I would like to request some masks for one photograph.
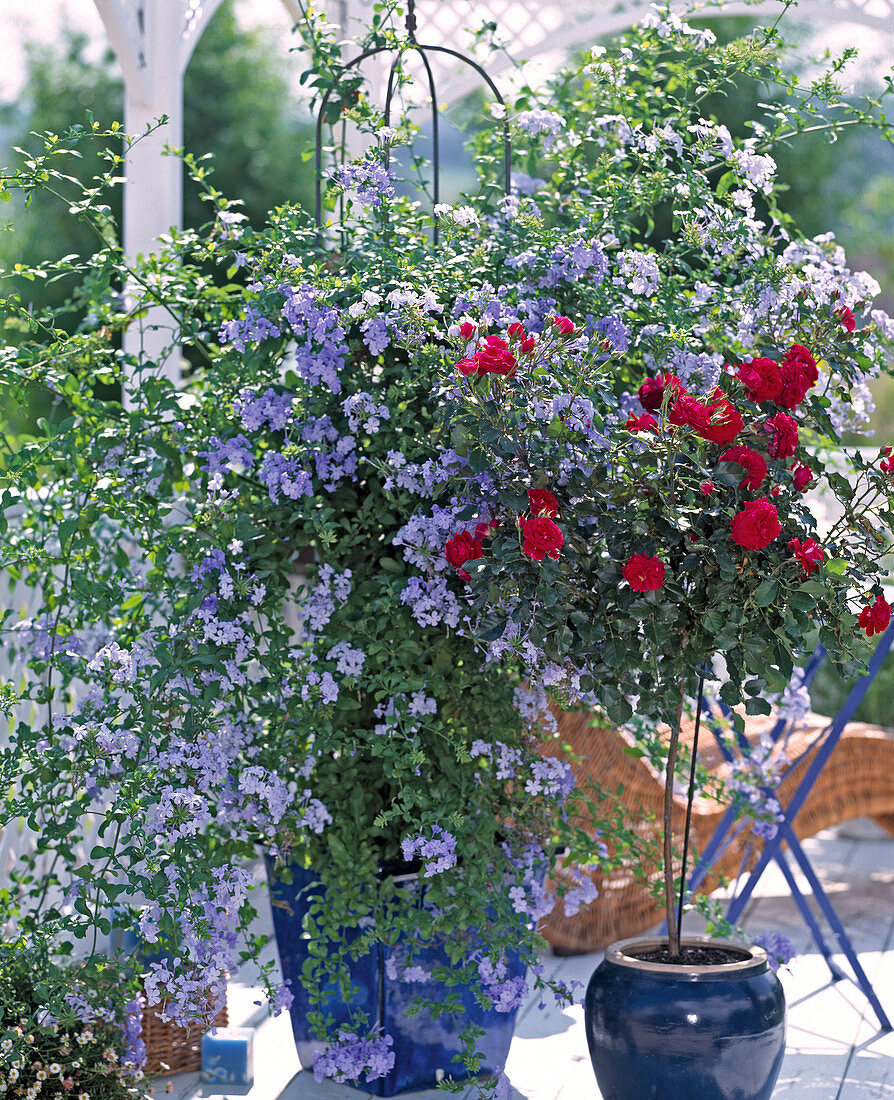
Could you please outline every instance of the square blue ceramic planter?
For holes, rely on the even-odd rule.
[[[431,981],[406,981],[388,977],[407,963],[406,947],[400,941],[392,947],[380,944],[349,966],[355,994],[351,1005],[344,1004],[334,986],[323,1011],[332,1013],[337,1024],[349,1025],[351,1010],[361,1009],[382,1033],[392,1036],[395,1064],[387,1076],[369,1081],[346,1082],[376,1096],[393,1096],[404,1092],[434,1087],[444,1075],[460,1080],[471,1076],[462,1064],[453,1060],[463,1049],[457,1031],[470,1022],[479,1025],[486,1033],[477,1043],[483,1057],[479,1075],[490,1076],[503,1071],[513,1034],[517,1010],[504,1013],[485,1009],[476,1001],[471,988],[449,987],[461,997],[462,1009],[457,1017],[440,1016],[434,1020],[428,1012],[411,1015],[407,1011],[418,995],[436,1001],[444,1000],[445,985]],[[312,1070],[314,1053],[323,1047],[305,1021],[311,1006],[300,980],[302,965],[309,956],[310,941],[302,931],[302,919],[316,880],[313,872],[293,867],[291,885],[275,878],[272,860],[267,860],[274,924],[284,979],[290,979],[294,1001],[290,1010],[292,1028],[299,1057],[304,1068]],[[437,945],[424,948],[412,956],[412,965],[430,972],[436,967],[452,965],[446,953]],[[525,976],[525,965],[517,957],[509,960],[509,977]]]

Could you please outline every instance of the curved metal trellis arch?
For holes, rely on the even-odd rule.
[[[436,53],[450,56],[475,70],[490,89],[497,103],[505,108],[505,102],[496,84],[480,64],[460,52],[444,46],[423,44],[416,40],[416,27],[415,0],[408,0],[405,20],[406,40],[397,47],[386,46],[367,49],[342,66],[342,76],[372,57],[397,50],[390,67],[384,109],[384,123],[386,127],[390,124],[397,72],[404,54],[411,51],[418,54],[424,66],[432,112],[433,166],[433,205],[438,206],[440,195],[439,107],[434,75],[427,54]],[[321,100],[316,122],[315,167],[315,220],[318,231],[322,228],[323,130],[327,106],[333,93],[339,85],[337,81],[335,86],[327,89]],[[511,184],[511,142],[508,122],[504,116],[503,125],[504,162],[503,167],[504,194],[509,196]],[[439,238],[438,221],[434,221],[433,241],[437,245]],[[385,168],[390,166],[390,148],[385,146]]]

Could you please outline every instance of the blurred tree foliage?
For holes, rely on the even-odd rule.
[[[211,152],[214,185],[228,197],[242,200],[242,209],[254,224],[264,224],[268,211],[285,202],[313,203],[313,168],[301,155],[312,146],[313,132],[305,103],[293,92],[288,61],[280,56],[267,28],[244,28],[236,17],[233,0],[226,0],[215,14],[197,45],[184,79],[184,147],[198,156]],[[18,101],[0,105],[0,157],[5,165],[15,161],[14,147],[37,151],[43,144],[31,135],[47,131],[60,134],[91,117],[104,126],[123,119],[123,84],[111,49],[98,60],[91,59],[89,38],[70,27],[63,27],[55,43],[26,45],[25,81]],[[99,243],[89,226],[69,215],[66,203],[39,192],[28,209],[19,201],[0,209],[0,268],[10,270],[16,262],[32,264],[49,257],[92,255]],[[74,289],[69,279],[54,283],[28,282],[9,276],[0,279],[0,295],[15,293],[35,310],[62,305]],[[210,216],[192,179],[184,178],[184,228],[199,226]],[[0,409],[0,422],[15,434],[42,412],[39,399],[33,409]],[[104,170],[99,149],[71,162],[71,174],[86,182]],[[16,343],[22,323],[8,317],[1,322],[0,339]],[[109,196],[113,215],[120,226],[121,188]],[[71,327],[79,321],[73,313]]]
[[[187,151],[200,155],[211,152],[215,186],[229,197],[241,199],[250,221],[263,224],[270,209],[289,200],[309,205],[312,194],[312,167],[302,160],[302,153],[311,146],[312,132],[306,109],[291,88],[288,62],[277,54],[266,28],[242,28],[230,0],[213,17],[198,44],[186,74],[184,92],[184,144]],[[110,50],[98,61],[89,60],[89,39],[68,26],[52,44],[31,44],[26,47],[26,76],[20,99],[0,106],[0,137],[4,164],[13,161],[12,146],[35,150],[40,145],[30,134],[45,131],[61,134],[90,115],[104,126],[123,117],[123,88],[117,65]],[[10,227],[0,234],[0,266],[8,269],[15,262],[33,263],[47,257],[73,253],[88,257],[97,244],[88,227],[68,214],[65,204],[39,194],[28,211],[19,206],[0,210]],[[48,286],[31,283],[14,287],[28,301],[36,307],[63,302],[72,288],[63,283]],[[187,178],[184,183],[184,227],[194,227],[208,220],[207,207],[200,202],[196,186]],[[102,169],[99,153],[72,164],[72,173],[86,181]],[[121,191],[112,198],[114,216],[120,220]],[[10,293],[9,281],[4,281],[4,293]]]

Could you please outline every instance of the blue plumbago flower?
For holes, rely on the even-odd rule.
[[[278,392],[269,387],[262,393],[247,388],[242,390],[233,405],[235,413],[240,417],[244,429],[255,432],[267,427],[275,431],[283,431],[291,422],[295,395],[287,392]]]
[[[212,436],[209,441],[211,449],[199,452],[199,457],[207,459],[201,468],[210,473],[229,470],[242,471],[251,468],[256,461],[251,442],[241,433],[233,437],[223,440],[216,436]]]
[[[585,906],[596,900],[599,896],[599,892],[592,878],[586,873],[586,869],[576,866],[563,868],[563,877],[572,879],[577,883],[563,895],[563,910],[566,917],[574,916]]]
[[[452,835],[437,825],[432,825],[431,830],[431,837],[426,837],[423,832],[414,838],[406,838],[402,841],[401,848],[403,858],[409,862],[417,852],[426,865],[422,877],[431,877],[454,866],[456,862],[456,840]]]
[[[529,993],[529,987],[523,976],[510,976],[505,958],[499,960],[495,963],[485,957],[478,962],[477,968],[482,988],[491,1000],[496,1011],[506,1013],[520,1007],[525,1001]]]
[[[347,676],[358,676],[362,671],[366,656],[363,650],[353,647],[346,641],[341,641],[332,646],[326,655],[327,659],[336,661],[336,671]]]
[[[313,632],[321,630],[329,621],[338,606],[344,604],[351,592],[351,570],[346,570],[339,573],[331,565],[323,564],[318,567],[316,582],[306,597],[302,600],[297,609],[298,621],[305,624],[308,631]]]
[[[326,1078],[331,1078],[336,1081],[358,1080],[362,1074],[369,1081],[386,1075],[394,1066],[395,1056],[392,1050],[393,1040],[390,1035],[370,1036],[365,1039],[350,1031],[341,1030],[323,1051],[314,1051],[313,1056],[313,1066],[315,1079],[320,1082]]]
[[[781,933],[768,930],[755,937],[753,942],[758,946],[763,947],[768,956],[769,964],[774,971],[778,970],[780,966],[785,966],[796,956],[797,951],[793,943],[788,937]]]
[[[656,256],[652,253],[631,249],[619,252],[619,276],[614,279],[617,285],[626,285],[630,293],[636,296],[649,296],[657,290],[661,276]]]
[[[368,159],[336,166],[329,170],[328,175],[333,181],[344,189],[346,198],[361,205],[376,208],[380,207],[384,200],[394,198],[394,182],[391,174],[379,161]]]
[[[358,392],[345,399],[343,403],[343,408],[351,431],[356,432],[362,424],[363,430],[370,434],[374,434],[379,430],[380,420],[390,420],[390,411],[386,405],[376,403],[371,394],[364,392]]]
[[[532,795],[543,793],[561,803],[565,802],[576,784],[573,769],[569,763],[552,757],[545,757],[540,761],[534,761],[531,766],[531,777],[525,782],[525,790]]]
[[[231,343],[238,352],[244,352],[248,344],[258,344],[267,339],[279,337],[281,332],[279,326],[269,320],[266,316],[250,304],[246,306],[244,316],[223,322],[217,335],[222,344]]]
[[[335,394],[341,392],[342,386],[339,375],[346,362],[350,360],[350,352],[339,309],[318,304],[318,291],[307,284],[296,288],[285,288],[282,315],[288,322],[295,339],[295,368],[300,377],[313,386],[322,385]]]
[[[128,1002],[124,1008],[124,1017],[121,1028],[125,1046],[120,1062],[134,1072],[142,1068],[146,1060],[146,1046],[141,1037],[143,1018],[143,998],[139,997]]]
[[[520,112],[513,119],[514,125],[529,135],[534,136],[542,133],[552,135],[558,135],[567,129],[567,124],[564,118],[559,114],[549,110],[539,108]]]

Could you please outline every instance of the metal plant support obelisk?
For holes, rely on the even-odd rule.
[[[427,55],[431,53],[445,54],[473,68],[488,86],[498,104],[505,106],[501,93],[484,68],[471,58],[455,50],[442,46],[421,44],[416,38],[415,0],[408,0],[405,20],[406,40],[398,46],[383,46],[365,50],[343,66],[342,75],[359,66],[369,58],[388,52],[397,53],[390,67],[384,109],[384,126],[390,125],[395,86],[395,79],[404,53],[413,52],[418,53],[424,67],[432,112],[432,137],[433,205],[440,202],[440,157],[438,101],[434,75]],[[329,88],[322,97],[316,121],[315,182],[315,219],[319,231],[322,227],[323,143],[323,127],[328,103],[335,88]],[[504,153],[503,177],[504,193],[509,196],[511,181],[511,146],[508,121],[504,116],[503,123]],[[436,218],[432,240],[437,244],[440,237]],[[385,170],[390,166],[390,149],[385,146]]]

